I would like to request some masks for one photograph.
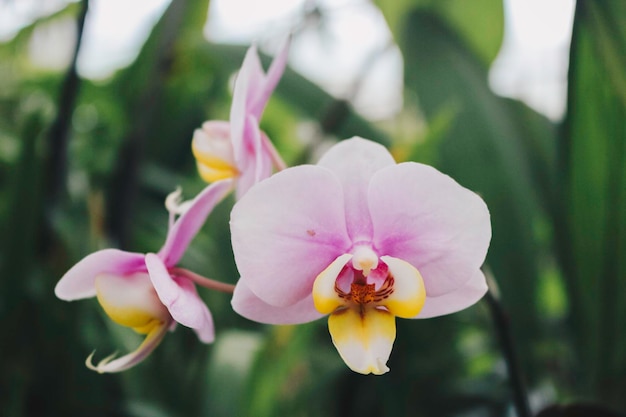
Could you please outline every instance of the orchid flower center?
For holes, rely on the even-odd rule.
[[[417,316],[424,305],[426,292],[421,275],[417,269],[405,261],[388,256],[378,256],[369,246],[357,247],[351,254],[341,255],[316,277],[313,287],[313,299],[316,309],[323,314],[329,314],[329,328],[334,344],[347,365],[356,372],[382,374],[389,370],[386,365],[395,337],[395,317],[408,318]]]
[[[362,271],[364,276],[367,277],[372,269],[375,269],[378,265],[378,256],[370,247],[366,246],[358,246],[355,250],[353,254],[352,262],[354,269]]]
[[[379,303],[390,296],[393,292],[394,279],[390,274],[378,290],[375,289],[376,284],[369,284],[361,282],[352,282],[350,286],[350,292],[346,293],[335,283],[335,290],[340,298],[359,305],[364,305],[370,303]]]

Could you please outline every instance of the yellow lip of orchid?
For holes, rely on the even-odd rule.
[[[208,182],[213,182],[225,179],[237,177],[239,172],[236,166],[233,147],[230,137],[230,126],[228,122],[214,121],[204,123],[201,129],[196,129],[192,142],[192,151],[197,163],[198,172],[203,179]]]
[[[323,314],[329,314],[329,329],[333,342],[345,363],[354,371],[364,374],[372,373],[378,375],[386,373],[389,369],[386,364],[391,352],[396,333],[395,326],[395,316],[406,318],[417,316],[424,305],[426,293],[422,278],[418,270],[405,261],[388,256],[372,259],[373,251],[359,249],[353,254],[345,254],[340,256],[315,278],[313,289],[313,298],[316,309]],[[369,282],[368,278],[372,268],[376,268],[379,264],[384,264],[388,271],[382,283]],[[339,287],[338,279],[344,268],[349,268],[354,276],[347,291]]]
[[[86,360],[86,366],[91,369],[100,373],[119,372],[130,368],[148,356],[159,344],[171,326],[172,319],[167,309],[160,301],[152,285],[148,274],[143,271],[129,275],[123,276],[105,273],[97,276],[95,282],[97,299],[107,315],[115,322],[123,326],[131,328],[138,333],[147,335],[144,340],[136,350],[116,359],[114,354],[103,359],[96,365],[92,365],[93,352]]]

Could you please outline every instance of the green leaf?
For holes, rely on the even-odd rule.
[[[504,30],[504,13],[502,0],[401,0],[397,1],[377,0],[375,2],[379,7],[384,15],[391,30],[397,42],[401,43],[403,39],[403,34],[406,27],[413,24],[409,17],[414,11],[432,12],[447,23],[452,30],[466,41],[467,45],[484,64],[492,63],[499,51],[502,42]]]
[[[584,377],[578,387],[582,392],[595,394],[598,398],[626,410],[626,399],[621,388],[626,385],[626,351],[622,348],[626,343],[626,181],[626,76],[626,31],[623,22],[626,17],[626,2],[617,1],[586,1],[577,3],[570,58],[568,108],[559,154],[562,164],[559,184],[562,191],[560,210],[555,218],[557,224],[561,265],[565,272],[571,301],[572,329],[576,338],[579,357]]]

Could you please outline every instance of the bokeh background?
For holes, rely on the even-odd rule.
[[[262,417],[291,416],[515,416],[512,391],[490,308],[485,301],[452,316],[423,320],[398,320],[398,334],[386,376],[359,376],[345,367],[330,341],[325,320],[298,326],[262,326],[233,314],[226,294],[202,291],[216,321],[217,341],[209,346],[199,343],[192,331],[179,326],[144,363],[119,375],[98,375],[83,366],[87,354],[132,351],[141,339],[108,320],[94,299],[67,303],[54,298],[53,288],[65,271],[84,256],[106,246],[141,252],[159,250],[166,232],[165,196],[180,184],[189,198],[202,189],[189,148],[193,131],[206,119],[228,119],[233,77],[250,42],[256,42],[264,53],[265,65],[288,33],[293,35],[289,66],[260,122],[290,165],[313,162],[332,142],[358,135],[386,144],[398,159],[432,164],[483,196],[492,213],[493,239],[485,267],[495,279],[491,286],[504,309],[533,414],[602,416],[626,412],[626,31],[626,3],[622,0],[534,1],[469,0],[212,1],[0,0],[0,325],[0,416],[239,416]],[[232,198],[216,209],[182,261],[184,267],[233,284],[238,277],[231,253],[228,224]]]

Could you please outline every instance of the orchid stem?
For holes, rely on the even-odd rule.
[[[514,346],[512,335],[510,329],[510,324],[509,317],[499,300],[490,289],[485,296],[491,314],[504,359],[506,364],[511,388],[513,396],[513,400],[516,411],[518,417],[532,417],[527,393],[517,355]]]
[[[189,279],[195,283],[203,287],[210,289],[215,290],[226,293],[233,293],[236,286],[229,284],[213,280],[200,275],[184,268],[176,268],[172,268],[171,272],[175,274]]]
[[[89,0],[82,0],[79,13],[76,20],[77,36],[70,64],[62,82],[58,99],[58,111],[48,133],[48,149],[46,173],[47,184],[45,192],[46,205],[48,212],[56,210],[59,198],[63,190],[67,174],[67,157],[68,143],[70,136],[72,116],[81,84],[80,78],[77,71],[77,62],[82,43],[86,19],[89,8]],[[52,215],[48,213],[48,218]]]

